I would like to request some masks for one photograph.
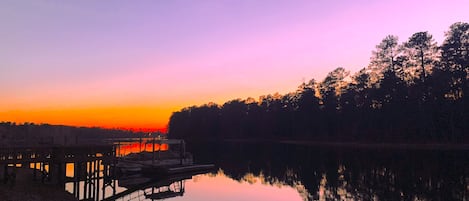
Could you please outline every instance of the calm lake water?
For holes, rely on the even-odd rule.
[[[186,177],[174,178],[164,181],[155,180],[154,189],[150,185],[144,189],[138,189],[116,200],[152,200],[150,195],[159,195],[152,198],[160,198],[164,197],[168,200],[241,200],[245,201],[254,200],[469,200],[469,152],[465,150],[410,150],[337,148],[300,145],[263,143],[233,143],[211,144],[194,144],[188,143],[187,148],[193,155],[196,163],[212,163],[218,167],[213,172]],[[147,181],[138,176],[116,180],[116,193],[123,192],[129,189],[127,184],[132,182]],[[67,183],[65,188],[71,192],[73,188],[71,183]],[[105,195],[112,195],[112,189],[108,188],[104,191]],[[158,194],[156,192],[172,192]]]

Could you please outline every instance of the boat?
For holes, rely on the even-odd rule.
[[[131,153],[117,159],[116,167],[120,169],[122,173],[127,174],[143,173],[148,174],[169,174],[189,172],[194,172],[204,170],[213,169],[214,165],[198,165],[193,163],[193,158],[191,153],[185,151],[185,144],[184,140],[164,139],[165,140],[158,139],[160,140],[154,140],[146,141],[146,144],[151,143],[152,150],[144,149],[146,150],[136,153]],[[165,147],[164,149],[160,149],[160,147]],[[158,146],[158,150],[154,148]]]
[[[193,165],[193,159],[191,153],[186,153],[183,155],[178,154],[171,151],[167,151],[159,153],[152,153],[148,152],[134,153],[118,159],[116,166],[118,168],[124,173],[132,173],[141,172],[145,170],[157,168],[166,168],[178,166],[186,166]],[[153,155],[157,154],[157,156]]]

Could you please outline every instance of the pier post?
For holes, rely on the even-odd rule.
[[[45,175],[44,170],[45,172],[44,167],[44,162],[40,163],[42,162],[39,163],[39,168],[41,175],[41,182],[44,183],[45,179]]]
[[[66,172],[65,167],[65,152],[64,148],[60,147],[54,147],[52,151],[52,155],[51,159],[52,159],[51,163],[49,165],[49,175],[57,185],[65,187],[65,177]]]
[[[100,171],[100,160],[98,160],[100,159],[96,160],[96,165],[95,172],[96,178],[95,176],[96,180],[95,179],[96,183],[96,188],[95,186],[96,193],[95,200],[99,200],[99,194],[100,190],[99,186],[100,186],[99,178],[100,174],[99,175]]]
[[[108,183],[110,178],[109,177],[109,171],[108,167],[110,165],[106,162],[103,162],[103,184],[102,191],[103,189],[102,200],[106,199],[105,198],[105,192],[107,185],[109,185],[109,183]]]
[[[58,179],[58,185],[64,188],[65,189],[66,172],[66,163],[62,162],[59,162],[57,165],[58,171],[57,169],[58,175],[57,174]]]
[[[120,150],[120,141],[118,141],[118,143],[115,149],[115,154],[116,158],[120,156],[119,154]]]
[[[92,175],[91,175],[93,162],[91,161],[89,161],[87,165],[88,166],[87,169],[87,173],[88,189],[88,198],[91,198],[92,192]]]
[[[80,194],[80,183],[82,164],[81,162],[75,162],[74,165],[75,165],[74,169],[75,173],[74,174],[76,186],[75,185],[76,191],[75,189],[76,193],[76,197],[79,198]]]
[[[6,164],[4,165],[3,178],[3,182],[6,183],[7,183],[8,179],[8,164]]]
[[[85,161],[85,166],[84,164],[85,169],[84,182],[84,197],[82,198],[87,199],[88,197],[88,193],[87,195],[88,189],[88,165],[89,165],[87,161]]]
[[[33,181],[36,181],[37,179],[37,163],[36,162],[32,163],[34,164],[33,167]]]
[[[139,144],[139,152],[142,152],[142,147],[141,149],[142,141],[142,137],[140,137]]]

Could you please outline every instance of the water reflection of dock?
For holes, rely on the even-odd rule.
[[[185,181],[192,178],[194,175],[201,174],[209,172],[208,170],[198,171],[167,175],[163,177],[150,177],[147,175],[143,175],[139,174],[135,175],[127,175],[116,179],[119,181],[119,186],[125,187],[126,190],[109,197],[103,200],[109,201],[118,199],[129,200],[157,200],[170,198],[172,197],[183,196],[185,191]]]

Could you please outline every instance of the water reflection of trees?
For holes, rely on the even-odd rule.
[[[280,183],[296,187],[300,193],[306,189],[308,199],[313,200],[374,200],[467,200],[469,196],[469,168],[468,155],[463,151],[442,151],[396,150],[352,149],[341,149],[315,148],[306,146],[271,144],[241,144],[230,143],[218,145],[192,145],[191,150],[193,150],[197,160],[202,162],[215,162],[228,176],[239,181],[246,180],[246,175],[262,176],[262,182],[274,185]]]

